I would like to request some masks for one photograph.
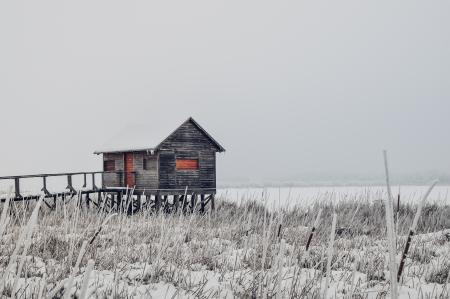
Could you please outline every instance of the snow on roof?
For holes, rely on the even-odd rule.
[[[137,125],[128,125],[103,144],[99,149],[94,152],[95,154],[119,152],[134,151],[140,151],[153,150],[170,134],[170,130],[163,133],[158,130],[159,126]]]
[[[94,152],[94,154],[134,151],[148,151],[157,149],[158,145],[164,141],[169,136],[178,128],[174,126],[168,129],[165,124],[157,123],[153,125],[128,125],[103,144],[99,149]],[[210,135],[191,118],[189,118],[186,122],[190,121],[195,125],[216,144],[220,151],[224,151],[221,145],[216,142]]]

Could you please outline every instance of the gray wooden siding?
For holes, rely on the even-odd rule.
[[[183,189],[187,186],[190,188],[216,188],[216,154],[217,148],[205,134],[199,130],[196,126],[189,122],[186,122],[176,131],[160,145],[161,149],[171,150],[175,153],[170,155],[164,154],[163,160],[160,155],[160,188],[170,188]],[[193,158],[199,160],[199,170],[175,170],[175,164],[176,158]],[[161,154],[165,153],[162,150]]]
[[[123,171],[124,167],[123,153],[105,153],[103,156],[103,161],[115,161],[115,171]],[[103,174],[103,185],[109,187],[121,187],[122,181],[121,175],[119,174],[110,173],[106,174]]]
[[[199,153],[199,161],[200,175],[199,180],[201,188],[216,188],[216,151],[203,151]]]
[[[158,150],[153,156],[145,152],[134,152],[134,170],[136,174],[135,178],[136,188],[141,189],[183,189],[187,186],[192,189],[198,188],[205,189],[216,189],[216,154],[218,147],[196,126],[190,122],[186,122],[181,126],[160,145]],[[189,159],[198,159],[199,163],[199,170],[176,170],[176,158]],[[117,154],[104,154],[104,160],[110,160],[112,159],[116,161],[116,170],[124,170],[123,153]],[[120,186],[121,181],[119,176],[111,174],[107,174],[104,179],[105,185],[115,187]],[[144,170],[144,159],[149,159],[149,170]]]
[[[215,151],[195,151],[189,152],[185,151],[181,152],[175,151],[175,159],[199,159],[199,170],[175,170],[176,180],[176,189],[183,189],[187,186],[190,188],[216,188],[215,163]]]
[[[136,189],[158,189],[158,159],[157,155],[151,155],[146,152],[134,152],[134,170],[136,173]],[[144,169],[144,160],[147,160],[148,169]]]
[[[199,151],[175,151],[175,159],[199,159],[199,170],[175,170],[176,180],[176,185],[177,189],[183,189],[187,186],[190,188],[201,188],[200,178],[201,176],[200,167],[201,169],[201,162],[199,158]]]
[[[205,136],[197,127],[190,122],[186,122],[181,126],[159,146],[161,149],[165,149],[182,151],[186,150],[189,151],[202,151],[204,150],[217,151],[217,147],[212,143],[210,139]]]
[[[175,160],[175,153],[172,151],[160,151],[159,154],[159,189],[171,189],[176,188],[176,183]]]
[[[216,155],[216,151],[184,151],[180,152],[176,151],[174,152],[160,152],[160,170],[159,168],[160,175],[160,183],[159,185],[161,189],[171,189],[169,188],[183,189],[187,186],[190,188],[211,188],[216,189],[216,174],[215,169]],[[199,159],[199,170],[176,170],[176,158],[182,158]]]

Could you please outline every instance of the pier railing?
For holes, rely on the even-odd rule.
[[[73,176],[83,176],[83,183],[82,188],[87,188],[87,184],[88,176],[90,176],[91,182],[92,185],[90,189],[94,191],[103,188],[103,176],[106,174],[115,174],[119,176],[119,182],[124,182],[124,179],[127,174],[133,174],[135,177],[135,172],[115,171],[97,171],[95,172],[81,172],[59,173],[52,173],[38,174],[28,175],[8,176],[0,177],[0,181],[9,180],[14,181],[14,189],[15,197],[19,198],[23,197],[21,193],[21,180],[25,179],[42,178],[42,187],[41,191],[47,196],[52,196],[52,194],[47,188],[47,178],[52,177],[66,177],[67,181],[67,185],[66,189],[73,193],[77,192],[73,185]],[[96,174],[102,174],[102,180],[98,187],[96,180]]]
[[[142,209],[150,209],[157,212],[162,211],[166,212],[177,211],[179,207],[184,212],[198,210],[203,213],[209,203],[211,211],[215,209],[215,205],[214,201],[216,190],[215,188],[194,188],[187,186],[185,188],[151,189],[141,189],[137,186],[125,187],[125,182],[133,175],[133,182],[136,182],[136,172],[116,171],[96,171],[91,172],[49,173],[28,175],[8,176],[0,177],[0,181],[12,181],[14,186],[14,191],[9,191],[13,194],[0,194],[0,203],[5,203],[8,199],[14,202],[21,201],[26,201],[43,199],[44,204],[53,210],[57,208],[57,202],[61,202],[64,204],[75,197],[79,205],[83,203],[88,207],[92,204],[100,211],[125,211],[131,215]],[[37,179],[42,179],[42,187],[41,192],[28,193],[21,190],[21,182],[26,179]],[[66,190],[56,192],[52,192],[47,189],[47,178],[65,177],[67,181],[67,185]],[[115,182],[120,186],[108,186],[104,185],[105,180],[104,175],[117,175]],[[73,177],[78,176],[77,186],[73,186]],[[101,175],[101,182],[96,182],[96,175]],[[88,179],[92,182],[88,185]],[[83,180],[79,181],[80,176]],[[82,181],[83,185],[79,187]]]

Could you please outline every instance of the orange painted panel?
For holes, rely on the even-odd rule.
[[[126,173],[125,174],[125,186],[132,187],[135,185],[134,174],[132,173],[130,173],[134,171],[134,164],[133,153],[125,153],[124,161],[125,163],[124,168]]]
[[[177,159],[176,162],[176,169],[179,170],[195,170],[199,169],[198,160],[196,159]]]

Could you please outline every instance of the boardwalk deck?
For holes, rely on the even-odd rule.
[[[83,172],[27,175],[0,177],[0,181],[9,180],[14,183],[14,190],[12,195],[0,196],[0,202],[5,202],[8,196],[10,196],[12,201],[24,201],[37,200],[42,197],[46,206],[54,210],[59,200],[65,203],[69,200],[78,200],[80,204],[100,210],[107,211],[126,212],[130,214],[136,213],[144,209],[155,211],[172,212],[177,211],[181,208],[185,212],[192,212],[197,211],[204,212],[209,202],[212,210],[214,207],[214,200],[216,189],[198,189],[200,188],[191,189],[187,186],[183,189],[140,189],[117,187],[108,187],[103,184],[103,176],[114,174],[118,176],[120,181],[129,180],[134,174],[134,172],[117,171],[100,171],[98,172]],[[36,194],[26,194],[21,191],[21,181],[25,179],[37,179],[42,178],[42,188],[40,193]],[[47,187],[47,177],[66,177],[67,181],[66,191],[54,192],[50,192]],[[78,189],[73,185],[73,176],[81,176],[83,180],[83,185]],[[101,185],[97,185],[96,180],[96,175],[102,175],[102,180]],[[89,188],[88,185],[88,179],[89,175],[91,180]]]

